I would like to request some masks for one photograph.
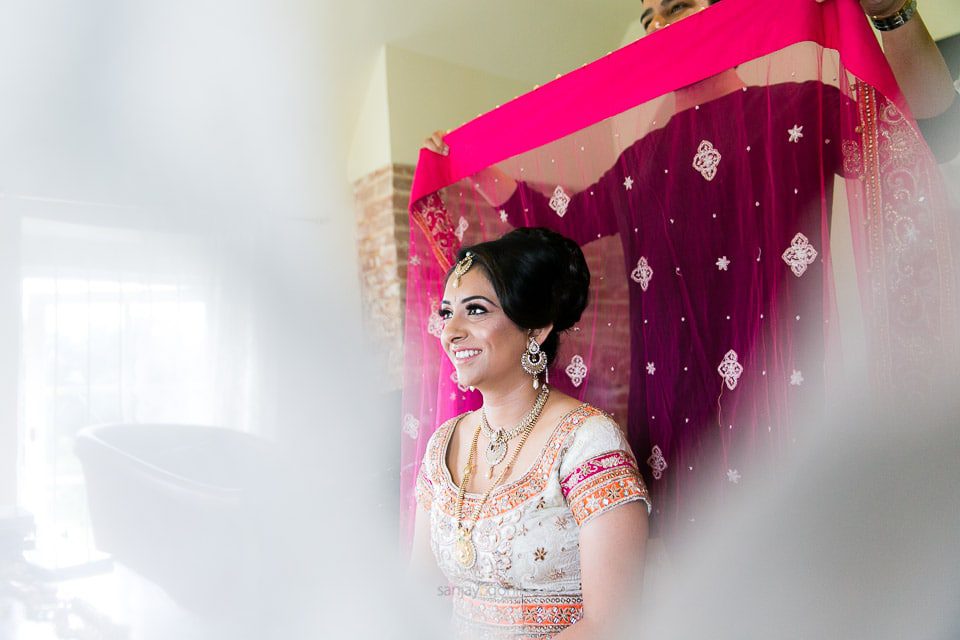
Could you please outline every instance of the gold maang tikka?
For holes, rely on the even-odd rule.
[[[453,287],[459,287],[462,276],[466,274],[472,266],[473,260],[473,255],[471,252],[467,252],[464,258],[457,263],[453,273]]]

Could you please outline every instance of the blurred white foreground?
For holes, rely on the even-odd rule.
[[[432,584],[418,590],[405,578],[397,533],[399,418],[396,394],[382,385],[380,356],[362,347],[351,197],[345,175],[345,143],[338,94],[357,67],[337,54],[357,25],[343,24],[336,3],[264,2],[87,2],[9,0],[0,9],[0,295],[0,508],[25,499],[38,524],[32,562],[54,574],[29,573],[0,554],[0,640],[72,638],[176,639],[441,638],[450,603]],[[960,440],[955,379],[947,379],[939,402],[875,414],[855,387],[830,422],[811,426],[790,469],[716,518],[719,524],[662,563],[651,562],[636,638],[944,638],[960,636]],[[236,431],[252,448],[171,429],[99,433],[109,445],[95,452],[100,485],[88,484],[73,449],[78,428],[100,423],[210,424]],[[90,537],[99,524],[117,559],[112,565]]]

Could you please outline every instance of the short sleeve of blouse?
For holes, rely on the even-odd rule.
[[[571,435],[572,439],[561,462],[560,469],[561,489],[578,525],[582,525],[592,519],[617,507],[635,501],[644,501],[649,514],[652,508],[648,491],[640,475],[637,464],[629,445],[619,426],[606,415],[597,415],[584,422]]]

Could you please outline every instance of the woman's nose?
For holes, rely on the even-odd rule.
[[[464,337],[464,332],[462,323],[460,319],[456,314],[453,314],[443,321],[443,327],[441,333],[441,337],[445,343],[452,343]]]

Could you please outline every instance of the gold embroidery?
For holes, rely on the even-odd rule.
[[[949,235],[934,210],[943,206],[944,195],[925,167],[934,161],[925,156],[919,134],[896,106],[865,83],[858,82],[859,112],[863,162],[863,188],[868,210],[864,219],[868,262],[871,332],[875,356],[872,373],[881,386],[917,392],[929,383],[926,374],[937,370],[936,361],[956,351],[956,338],[942,327],[952,326],[957,314],[955,295],[950,279],[939,276],[953,271],[951,251],[946,239]]]
[[[567,498],[568,503],[578,525],[582,525],[589,520],[622,504],[637,500],[644,501],[650,510],[649,493],[635,467],[621,466],[592,476],[572,489]]]
[[[475,635],[468,635],[464,637],[474,637],[493,630],[501,630],[508,627],[521,628],[526,637],[551,637],[582,618],[582,597],[578,594],[566,594],[535,596],[513,593],[504,595],[488,593],[488,589],[480,588],[476,594],[457,593],[454,602],[454,612],[460,629],[472,631]]]
[[[606,414],[586,403],[566,415],[556,427],[547,442],[539,458],[528,472],[518,480],[499,487],[492,493],[481,513],[481,518],[498,516],[541,494],[547,485],[551,471],[559,455],[562,445],[569,433],[589,418]],[[450,477],[444,458],[450,433],[461,415],[442,424],[431,446],[428,457],[434,470],[434,477],[440,484],[438,494],[443,496],[444,500],[438,500],[438,506],[449,515],[455,515],[453,510],[456,494],[456,490]],[[481,496],[467,493],[464,498],[464,510],[473,509]],[[546,508],[546,504],[541,495],[538,508]]]

